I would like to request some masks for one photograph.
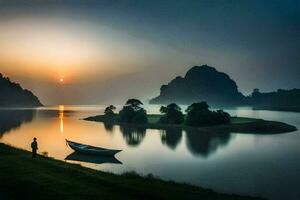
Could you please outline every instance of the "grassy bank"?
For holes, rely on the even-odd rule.
[[[56,160],[40,156],[32,160],[30,152],[14,148],[0,143],[0,200],[13,199],[28,199],[32,200],[39,199],[49,199],[53,200],[66,199],[86,199],[90,200],[97,199],[185,199],[220,199],[224,200],[235,199],[260,199],[258,198],[252,198],[244,196],[217,193],[211,190],[184,184],[179,184],[172,182],[163,181],[152,177],[142,177],[133,174],[115,175],[90,169]]]
[[[119,125],[148,128],[151,129],[159,129],[180,128],[189,131],[209,132],[232,133],[242,133],[265,134],[274,134],[291,132],[297,130],[296,127],[285,123],[273,121],[269,121],[260,119],[249,118],[237,117],[231,117],[231,124],[200,127],[195,127],[187,126],[183,124],[178,125],[168,124],[163,124],[157,123],[161,115],[155,114],[147,115],[148,119],[148,123],[144,124],[132,124],[120,123],[116,120],[107,119],[104,115],[99,115],[86,118],[85,120],[91,121],[102,122],[115,125]],[[117,115],[115,118],[118,119]]]

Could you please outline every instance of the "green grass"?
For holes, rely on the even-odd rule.
[[[260,119],[251,118],[241,117],[231,117],[231,123],[234,124],[245,123],[254,122]],[[147,117],[148,119],[148,123],[158,123],[159,120],[162,115],[160,114],[148,114]]]
[[[149,124],[150,123],[158,123],[159,120],[162,115],[160,114],[148,114],[147,116]]]
[[[129,199],[198,199],[219,199],[226,200],[232,199],[236,200],[241,199],[259,199],[257,198],[243,197],[238,195],[224,194],[217,193],[211,190],[184,184],[180,184],[168,181],[164,181],[151,177],[142,177],[132,173],[127,173],[123,175],[116,175],[109,173],[94,170],[82,167],[78,165],[68,163],[40,156],[32,160],[30,152],[14,148],[0,143],[0,200],[28,199],[33,200],[38,199],[73,200],[86,199],[90,200],[97,199],[120,199],[124,200]]]
[[[259,121],[260,119],[251,118],[241,117],[231,117],[231,123],[234,124],[248,123],[253,122]]]

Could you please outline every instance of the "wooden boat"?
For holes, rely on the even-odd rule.
[[[72,141],[66,140],[66,141],[70,148],[71,148],[76,152],[86,154],[98,155],[105,156],[113,156],[117,153],[118,153],[123,150],[108,149],[99,147],[98,147],[87,145],[79,143],[74,142]]]

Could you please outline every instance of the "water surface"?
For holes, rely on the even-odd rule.
[[[116,155],[116,159],[101,159],[96,161],[92,159],[87,159],[83,162],[65,160],[69,162],[79,163],[85,166],[100,170],[112,172],[117,174],[129,171],[135,171],[141,174],[152,174],[167,180],[190,183],[210,188],[220,192],[234,193],[263,196],[272,199],[300,199],[300,191],[298,190],[300,183],[300,140],[299,131],[285,134],[271,135],[259,135],[232,133],[214,134],[202,134],[177,130],[166,131],[140,128],[136,129],[117,126],[111,126],[101,123],[79,120],[85,117],[103,113],[103,106],[60,106],[56,107],[50,107],[34,110],[9,110],[1,109],[0,114],[0,141],[21,148],[29,150],[32,138],[37,136],[39,145],[39,152],[58,159],[74,158],[73,151],[65,144],[65,139],[67,139],[92,145],[124,150]],[[246,108],[227,110],[233,115],[281,121],[300,127],[300,113],[268,111],[253,111]],[[148,109],[153,113],[159,111],[157,107],[153,106]]]

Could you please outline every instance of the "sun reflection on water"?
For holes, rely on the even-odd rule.
[[[63,133],[64,133],[64,105],[60,105],[59,108],[59,112],[60,126],[60,132]]]

